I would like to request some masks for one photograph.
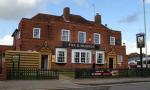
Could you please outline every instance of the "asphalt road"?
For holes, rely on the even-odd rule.
[[[108,90],[150,90],[150,82],[143,82],[141,83],[135,83],[123,84],[119,84],[121,85],[117,84],[119,85],[111,85]]]

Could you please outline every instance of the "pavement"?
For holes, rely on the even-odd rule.
[[[109,85],[116,84],[130,83],[145,82],[150,82],[150,78],[117,78],[105,79],[107,78],[101,79],[73,79],[66,77],[61,76],[60,79],[61,80],[14,80],[0,81],[0,90],[108,90]]]

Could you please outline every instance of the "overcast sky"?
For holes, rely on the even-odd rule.
[[[56,15],[62,15],[63,8],[67,6],[68,7],[70,7],[72,15],[73,14],[78,14],[82,16],[88,20],[94,20],[94,17],[95,13],[100,13],[102,17],[102,24],[108,24],[108,27],[112,29],[122,31],[122,39],[125,44],[126,42],[127,54],[128,54],[132,52],[138,52],[139,54],[139,49],[136,48],[136,34],[142,32],[144,32],[143,17],[143,13],[142,0],[0,0],[0,44],[7,45],[12,45],[12,39],[11,35],[18,26],[19,21],[24,17],[25,18],[30,18],[38,13],[44,13]],[[145,0],[146,2],[146,10],[147,28],[148,36],[147,34],[148,46],[148,52],[150,55],[150,33],[149,35],[150,27],[150,0]]]

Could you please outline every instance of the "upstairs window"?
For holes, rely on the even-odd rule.
[[[21,31],[18,31],[17,35],[17,39],[20,39],[21,33]]]
[[[112,37],[111,35],[110,40],[110,45],[115,45],[115,37]]]
[[[61,34],[61,40],[64,41],[70,41],[70,30],[68,30],[62,29]]]
[[[102,51],[96,51],[96,64],[104,64],[104,52]]]
[[[33,38],[40,38],[40,28],[33,28]]]
[[[96,33],[94,33],[94,44],[100,44],[100,34]]]
[[[78,34],[78,42],[81,43],[85,43],[86,41],[86,32],[83,32],[79,31]]]

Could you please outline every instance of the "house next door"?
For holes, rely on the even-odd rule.
[[[48,55],[42,55],[41,58],[41,69],[48,69]]]

